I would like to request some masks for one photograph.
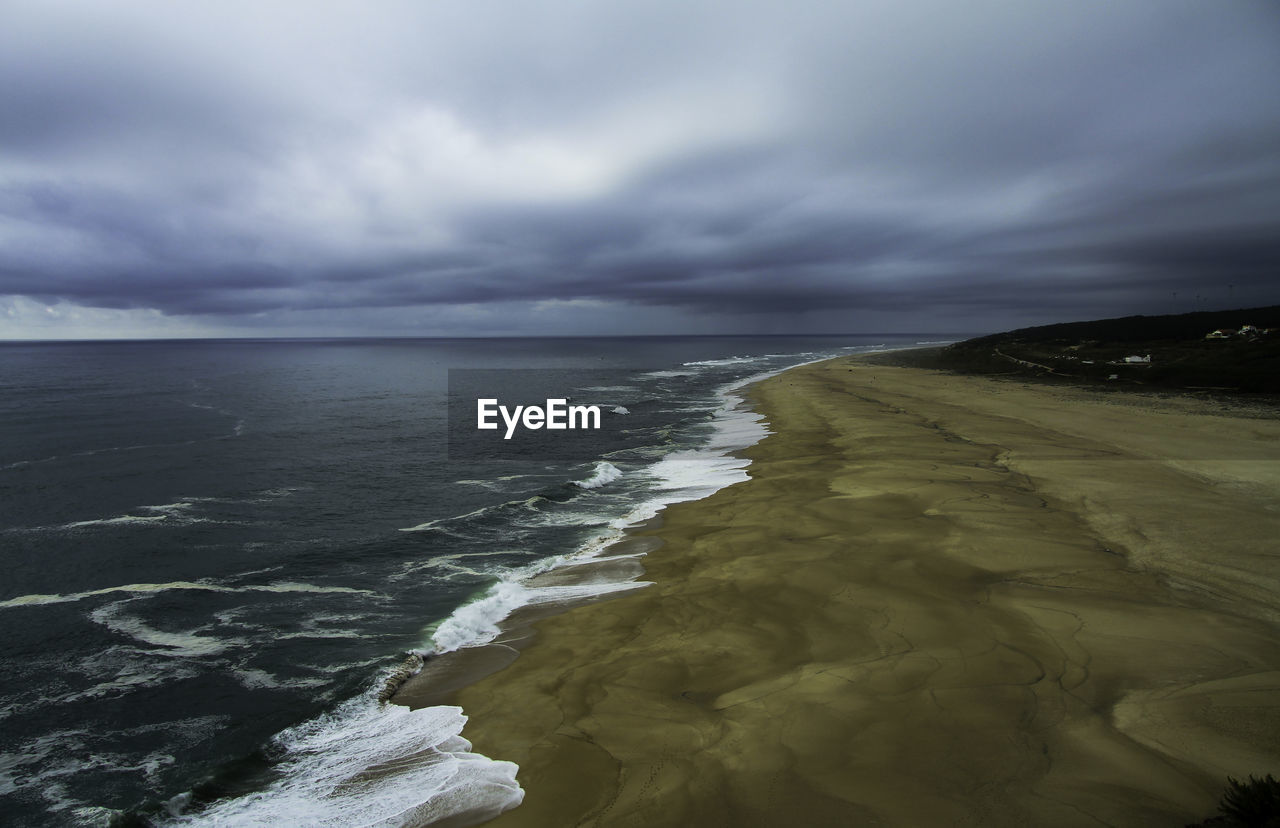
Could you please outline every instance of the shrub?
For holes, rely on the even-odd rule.
[[[1228,788],[1219,805],[1220,812],[1237,824],[1249,828],[1280,828],[1280,783],[1269,773],[1264,779],[1257,779],[1251,776],[1246,784],[1228,776]]]

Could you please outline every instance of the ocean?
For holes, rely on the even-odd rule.
[[[490,641],[505,616],[522,606],[643,588],[643,578],[540,587],[534,575],[609,553],[609,544],[674,501],[697,499],[746,477],[746,462],[732,454],[767,433],[734,390],[756,377],[827,357],[936,339],[920,335],[883,337],[684,337],[504,340],[253,340],[0,344],[0,823],[19,825],[393,825],[516,806],[522,795],[515,765],[472,752],[464,734],[465,710],[443,706],[412,710],[378,700],[389,678],[409,662]],[[484,456],[449,440],[451,383],[496,371],[506,385],[527,376],[530,393],[551,376],[575,403],[597,403],[614,438]]]

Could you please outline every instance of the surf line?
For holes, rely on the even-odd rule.
[[[506,425],[504,440],[510,440],[518,426],[531,430],[541,429],[556,430],[585,428],[601,429],[601,416],[600,407],[596,405],[568,405],[568,398],[547,398],[545,406],[531,405],[517,405],[512,408],[500,404],[496,398],[479,398],[477,402],[477,428],[481,430],[496,430],[500,428],[496,418],[499,414]]]

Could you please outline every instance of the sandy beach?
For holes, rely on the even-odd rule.
[[[700,501],[672,506],[633,542],[647,544],[643,578],[654,585],[533,622],[512,634],[524,651],[513,661],[501,645],[488,651],[493,673],[479,682],[411,680],[396,699],[413,705],[454,701],[472,718],[463,734],[486,756],[518,762],[525,803],[490,823],[495,826],[1179,826],[1213,815],[1227,777],[1280,773],[1280,419],[1241,415],[1197,399],[1110,394],[894,367],[870,359],[842,358],[788,371],[754,386],[749,397],[776,433],[748,451],[751,479]]]

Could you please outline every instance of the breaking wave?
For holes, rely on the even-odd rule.
[[[622,471],[608,461],[598,461],[595,466],[593,474],[587,479],[573,482],[575,486],[584,489],[595,489],[617,480],[624,475]]]
[[[282,752],[277,780],[264,790],[231,799],[220,800],[196,814],[183,814],[191,795],[180,796],[171,801],[169,826],[264,826],[297,825],[329,826],[426,824],[451,816],[466,815],[478,823],[518,805],[525,795],[515,779],[517,765],[478,755],[460,734],[467,718],[459,707],[441,706],[415,709],[379,703],[370,693],[342,704],[332,712],[279,733],[272,745]]]

